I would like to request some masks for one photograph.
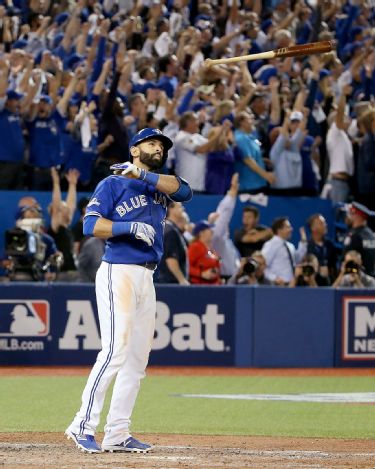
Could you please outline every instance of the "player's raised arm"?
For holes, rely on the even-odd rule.
[[[168,150],[173,146],[173,142],[158,129],[146,128],[134,135],[129,145],[129,162],[112,165],[111,168],[115,174],[122,175],[129,178],[139,179],[155,186],[159,191],[168,195],[171,200],[178,202],[189,201],[192,197],[192,191],[187,181],[177,176],[165,175],[161,175],[154,172],[163,166],[168,156]]]

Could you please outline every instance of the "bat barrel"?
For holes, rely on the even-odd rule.
[[[286,58],[287,57],[304,56],[308,55],[324,53],[329,52],[334,49],[335,49],[336,45],[335,41],[321,41],[319,42],[312,43],[301,45],[297,45],[284,48],[278,49],[274,51],[276,57],[282,57]]]

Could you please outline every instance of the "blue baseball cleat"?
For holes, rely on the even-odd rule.
[[[152,448],[152,446],[148,444],[143,443],[130,436],[123,442],[119,444],[102,446],[103,451],[110,452],[124,452],[141,453],[145,453],[149,452]]]
[[[103,451],[98,444],[97,444],[93,435],[83,434],[77,434],[70,431],[66,430],[65,434],[67,438],[73,440],[77,447],[84,452],[91,453],[98,453]]]

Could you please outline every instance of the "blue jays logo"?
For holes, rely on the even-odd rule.
[[[38,336],[40,337],[48,335],[50,328],[50,319],[49,302],[42,300],[0,300],[0,337],[19,336]]]
[[[87,206],[87,207],[91,207],[89,206],[95,205],[100,206],[100,203],[96,197],[95,197],[91,199]]]

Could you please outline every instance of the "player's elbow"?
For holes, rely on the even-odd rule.
[[[169,197],[172,201],[177,202],[185,202],[190,201],[193,195],[192,189],[190,187],[187,181],[180,177],[176,176],[178,180],[180,185],[178,190],[172,194],[169,195]]]

